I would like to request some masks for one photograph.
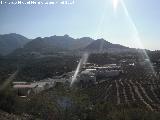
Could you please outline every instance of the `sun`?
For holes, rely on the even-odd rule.
[[[113,9],[116,11],[119,3],[121,1],[117,0],[112,0]]]

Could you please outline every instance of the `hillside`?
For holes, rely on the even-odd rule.
[[[3,36],[7,36],[6,41],[8,40],[10,42],[7,44],[4,42],[2,42],[4,44],[0,45],[0,50],[1,50],[0,54],[4,55],[8,54],[12,56],[17,56],[32,55],[41,56],[48,55],[52,55],[61,53],[69,55],[80,55],[85,52],[92,53],[113,53],[115,54],[132,52],[133,53],[137,52],[137,49],[133,48],[130,48],[119,44],[115,44],[111,43],[104,39],[99,39],[95,40],[91,38],[87,37],[77,38],[78,39],[73,38],[68,35],[60,36],[56,36],[56,35],[48,37],[43,37],[45,38],[38,37],[29,41],[29,39],[17,34],[11,34],[7,35],[3,35]],[[15,38],[14,36],[19,36]],[[139,51],[143,51],[141,50],[139,49]],[[13,39],[15,40],[10,40]]]
[[[14,50],[18,48],[22,48],[28,41],[29,43],[29,39],[28,39],[25,37],[21,35],[13,33],[9,34],[0,35],[0,53],[1,55],[5,55],[10,53],[14,51]]]
[[[96,40],[87,46],[84,50],[92,52],[101,52],[99,53],[106,52],[111,52],[112,53],[117,52],[121,52],[130,51],[131,49],[127,47],[117,44],[113,44],[103,39],[100,39]]]
[[[63,35],[65,36],[54,36],[42,38],[38,37],[39,38],[34,39],[25,45],[24,46],[23,48],[15,50],[12,54],[13,55],[21,55],[34,53],[35,54],[53,54],[59,52],[67,52],[77,50],[83,48],[84,48],[91,43],[92,43],[93,39],[85,37],[84,38],[76,39],[72,38],[67,35]]]

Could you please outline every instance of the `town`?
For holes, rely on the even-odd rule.
[[[150,67],[151,67],[149,62],[147,59],[142,62],[142,61],[138,63],[134,60],[123,60],[118,64],[113,64],[99,65],[92,63],[86,63],[82,65],[81,70],[79,70],[78,74],[76,77],[76,78],[75,82],[73,86],[75,87],[82,88],[88,88],[104,82],[113,80],[113,81],[117,79],[117,81],[122,78],[125,74],[130,74],[128,68],[134,68],[139,64],[146,67],[145,68],[147,71],[149,75],[150,72],[151,76],[157,75],[157,78],[159,78],[159,67],[160,62],[158,61],[154,62],[152,68],[153,66],[156,71],[153,75],[152,72],[153,72]],[[72,72],[65,73],[59,76],[55,76],[38,81],[29,82],[21,81],[13,81],[13,87],[15,90],[18,96],[22,97],[26,97],[32,95],[40,93],[40,92],[56,86],[58,84],[62,84],[67,86],[70,87],[72,81],[75,73],[77,71],[70,71]],[[148,81],[145,81],[143,84],[149,83]],[[127,75],[126,78],[127,80]]]
[[[76,83],[75,83],[77,87],[83,88],[88,87],[92,85],[101,83],[113,78],[117,77],[123,73],[122,69],[121,71],[121,66],[114,64],[108,64],[103,66],[99,66],[95,64],[87,63],[85,64],[84,64],[82,68],[79,72],[76,79]],[[64,74],[60,76],[54,76],[51,78],[47,78],[39,81],[31,82],[27,82],[21,81],[17,82],[15,81],[12,83],[14,88],[19,96],[24,97],[25,97],[31,94],[36,94],[42,91],[50,88],[56,86],[56,84],[62,83],[60,84],[70,85],[75,71],[73,71]]]

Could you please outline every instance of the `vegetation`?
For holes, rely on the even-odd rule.
[[[77,63],[77,62],[79,59],[78,57],[72,56],[59,56],[40,58],[36,58],[29,56],[25,57],[19,57],[21,58],[15,57],[6,57],[0,58],[0,82],[3,83],[4,79],[6,79],[12,73],[18,69],[19,71],[19,72],[16,79],[14,80],[19,81],[29,81],[27,82],[33,81],[37,81],[46,78],[54,76],[63,74],[64,73],[69,72],[76,69]]]
[[[55,88],[53,88],[35,96],[31,96],[30,98],[24,99],[22,100],[18,99],[20,103],[15,103],[19,105],[15,107],[14,113],[17,114],[22,115],[22,113],[25,113],[34,116],[31,118],[35,119],[38,118],[38,119],[49,120],[75,120],[79,119],[84,120],[156,120],[160,119],[160,116],[159,112],[155,112],[148,110],[143,106],[135,104],[129,105],[126,104],[116,105],[110,102],[101,101],[95,103],[94,104],[92,100],[90,100],[90,95],[87,94],[80,90],[78,90],[68,89],[62,85]],[[7,104],[10,105],[12,104]]]
[[[15,112],[16,98],[16,97],[15,93],[14,93],[12,88],[10,86],[10,85],[5,88],[6,89],[0,90],[0,109],[6,111],[10,113]]]
[[[109,79],[103,83],[94,85],[87,88],[81,89],[75,88],[71,88],[65,85],[58,85],[55,87],[45,91],[33,96],[29,96],[28,98],[20,98],[14,93],[13,89],[9,85],[4,89],[0,91],[0,109],[9,113],[16,114],[23,116],[23,114],[31,115],[33,119],[52,120],[116,120],[159,120],[160,118],[159,105],[160,96],[159,81],[160,75],[159,71],[155,71],[156,73],[150,69],[148,69],[147,63],[142,64],[142,62],[138,54],[134,54],[114,55],[103,53],[105,54],[92,54],[89,58],[89,62],[98,64],[103,65],[109,63],[118,63],[123,60],[135,62],[134,66],[127,63],[124,65],[122,65],[123,73],[117,78]],[[81,58],[73,56],[59,56],[40,58],[36,58],[28,56],[23,58],[5,57],[0,57],[0,79],[1,83],[13,72],[18,69],[19,73],[15,80],[29,81],[38,80],[58,75],[74,70],[77,66],[77,62]],[[159,61],[159,54],[154,52],[148,54],[152,61]],[[158,69],[160,67],[154,66]]]

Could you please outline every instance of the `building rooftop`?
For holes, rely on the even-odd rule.
[[[36,86],[28,85],[14,85],[13,88],[34,88]]]

